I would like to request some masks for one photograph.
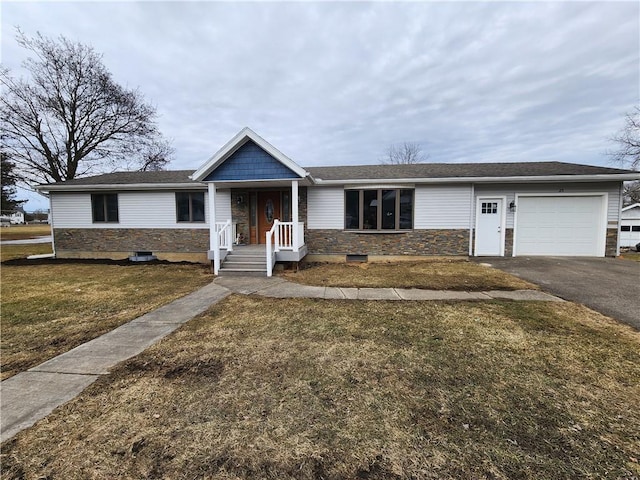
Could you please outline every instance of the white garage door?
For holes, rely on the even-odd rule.
[[[596,256],[605,256],[605,205],[603,196],[519,196],[517,202],[517,207],[514,246],[515,255]]]

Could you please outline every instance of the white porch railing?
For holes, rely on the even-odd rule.
[[[267,276],[272,276],[272,271],[276,261],[276,253],[280,251],[291,251],[298,252],[304,244],[304,223],[294,222],[280,222],[276,218],[270,231],[266,233],[266,252]]]
[[[274,234],[275,251],[277,252],[282,250],[295,251],[299,251],[300,247],[304,245],[304,223],[294,222],[281,222],[275,219],[274,224],[275,229]]]
[[[228,252],[233,250],[233,244],[234,238],[233,226],[230,219],[225,222],[215,222],[215,233],[213,239],[214,263],[214,274],[217,275],[219,271],[221,263],[221,256],[220,251],[224,249]]]
[[[278,227],[279,221],[275,219],[272,227],[266,234],[266,259],[267,277],[271,277],[273,272],[273,268],[275,264],[276,260],[276,246],[278,243],[278,233],[279,229]]]

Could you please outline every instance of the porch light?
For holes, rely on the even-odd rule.
[[[237,205],[244,205],[244,196],[240,195],[238,197],[237,195],[236,201]]]
[[[509,205],[510,212],[516,212],[516,205],[515,201],[511,201]]]

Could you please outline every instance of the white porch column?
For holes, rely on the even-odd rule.
[[[299,219],[299,205],[298,184],[298,180],[293,180],[291,185],[292,193],[292,214],[293,230],[292,234],[293,244],[293,251],[298,253],[299,237],[298,225]]]
[[[207,184],[208,188],[208,201],[209,213],[210,235],[210,250],[214,250],[217,248],[216,221],[216,214],[215,216],[216,208],[215,202],[216,192],[216,188],[214,182],[210,182]]]

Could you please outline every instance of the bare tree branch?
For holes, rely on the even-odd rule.
[[[640,170],[640,106],[635,106],[633,110],[625,115],[625,125],[622,130],[610,138],[611,141],[617,144],[617,149],[608,153],[612,158],[612,160],[626,168],[636,170]]]
[[[423,153],[420,144],[408,142],[403,143],[390,146],[385,153],[385,156],[381,159],[381,163],[386,164],[416,164],[425,162],[429,157],[429,155]]]
[[[99,173],[123,166],[132,169],[165,168],[173,152],[170,143],[162,138],[155,123],[156,110],[148,104],[138,90],[128,90],[116,84],[102,62],[102,57],[89,46],[60,37],[54,41],[39,34],[31,39],[18,29],[17,40],[20,45],[32,53],[32,57],[23,63],[30,76],[29,80],[13,78],[7,68],[0,69],[0,83],[4,90],[0,103],[0,125],[2,129],[3,148],[10,154],[22,179],[29,183],[65,181],[82,175]]]

